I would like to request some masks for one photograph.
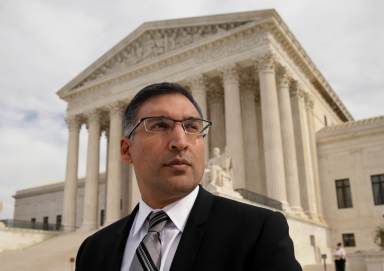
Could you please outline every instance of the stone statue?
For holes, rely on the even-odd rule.
[[[225,182],[232,182],[231,170],[232,168],[231,158],[225,154],[221,155],[220,153],[220,149],[216,146],[213,150],[213,156],[208,162],[208,171],[210,176],[209,181],[209,183],[222,187],[223,187]]]
[[[220,155],[220,150],[217,146],[213,150],[213,157],[208,161],[208,165],[205,171],[205,175],[203,185],[210,191],[224,194],[239,198],[242,198],[240,194],[233,190],[233,184],[232,161],[230,156],[225,153]]]

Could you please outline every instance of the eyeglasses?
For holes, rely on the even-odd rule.
[[[175,120],[170,118],[159,116],[154,116],[152,117],[145,117],[139,120],[137,123],[132,129],[128,136],[129,139],[133,133],[138,126],[143,123],[146,132],[151,133],[168,133],[173,130],[177,122],[180,122],[183,129],[186,134],[197,135],[205,136],[208,132],[209,128],[213,123],[210,121],[197,118],[190,118],[183,120]]]

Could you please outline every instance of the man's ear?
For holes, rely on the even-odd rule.
[[[132,161],[130,151],[130,140],[127,138],[125,137],[121,139],[120,149],[121,159],[123,162],[128,164],[132,163]]]

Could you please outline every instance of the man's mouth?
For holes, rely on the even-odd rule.
[[[183,159],[173,159],[164,164],[167,168],[168,167],[179,170],[184,170],[188,168],[189,167],[191,167],[191,163],[187,160]]]

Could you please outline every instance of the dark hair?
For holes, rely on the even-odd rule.
[[[337,243],[337,246],[341,246],[342,245],[339,241],[339,243]]]
[[[194,106],[197,110],[201,118],[204,118],[200,107],[189,91],[182,86],[176,83],[163,82],[149,85],[140,90],[134,97],[128,105],[125,111],[124,116],[123,122],[124,126],[124,134],[126,137],[129,133],[131,128],[136,124],[137,120],[137,114],[141,106],[149,99],[156,96],[170,94],[180,94],[186,97]]]

